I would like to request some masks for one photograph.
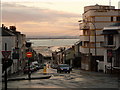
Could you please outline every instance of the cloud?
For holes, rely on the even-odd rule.
[[[61,10],[61,12],[53,10],[45,9],[36,8],[23,6],[24,5],[19,5],[11,3],[12,4],[4,3],[2,5],[2,16],[3,22],[29,22],[27,21],[32,22],[46,22],[44,21],[50,22],[54,22],[58,21],[59,18],[66,18],[77,17],[80,15],[76,14],[69,13],[63,12]]]
[[[2,6],[2,20],[4,24],[8,24],[15,23],[17,26],[18,30],[19,30],[24,33],[28,35],[26,36],[31,36],[35,35],[40,36],[57,36],[65,35],[67,36],[72,35],[70,36],[78,35],[78,32],[75,30],[78,30],[78,22],[77,22],[80,16],[77,14],[71,13],[60,11],[53,10],[47,9],[37,8],[37,7],[35,8],[17,4],[13,3],[3,3]]]

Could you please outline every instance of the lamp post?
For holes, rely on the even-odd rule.
[[[91,23],[94,27],[95,31],[94,29],[94,37],[95,35],[94,39],[95,43],[94,42],[95,48],[95,52],[94,50],[95,54],[95,55],[94,59],[96,64],[96,57],[97,53],[96,44],[96,27],[94,23],[90,21],[80,20],[77,22],[81,22],[85,23],[83,22],[87,23]],[[89,28],[89,57],[90,55],[90,26]],[[82,28],[85,29],[87,28]],[[79,23],[79,25],[80,25],[80,24]],[[97,70],[96,69],[96,71],[97,71]]]

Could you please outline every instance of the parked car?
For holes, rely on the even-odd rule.
[[[56,69],[57,69],[58,65],[57,64],[53,64],[52,63],[51,68]]]
[[[64,72],[68,73],[66,72],[70,73],[70,66],[67,64],[59,64],[57,68],[57,73],[61,72],[59,73]]]
[[[39,69],[43,69],[44,68],[44,64],[40,64],[39,67]]]
[[[37,71],[37,69],[36,65],[31,65],[32,71],[32,72]]]
[[[39,65],[35,65],[36,69],[39,70],[40,68],[40,66]]]
[[[70,66],[70,71],[72,71],[72,66]]]

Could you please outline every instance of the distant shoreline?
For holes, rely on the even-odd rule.
[[[29,39],[80,39],[78,38],[26,38]]]

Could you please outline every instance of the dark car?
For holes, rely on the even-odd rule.
[[[40,64],[39,67],[39,69],[43,69],[44,68],[44,64]]]
[[[70,66],[70,71],[72,71],[72,66]]]
[[[56,69],[57,69],[58,65],[57,64],[53,64],[52,63],[51,68]]]
[[[59,64],[57,68],[57,72],[60,73],[58,72],[62,73],[60,72],[65,72],[68,73],[66,72],[70,73],[71,69],[70,71],[70,66],[67,64]]]

